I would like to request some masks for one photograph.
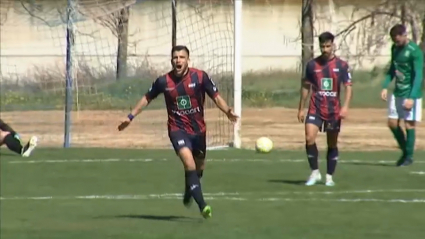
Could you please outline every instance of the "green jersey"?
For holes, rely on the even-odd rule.
[[[413,99],[422,98],[423,67],[423,60],[424,58],[423,53],[419,46],[415,43],[411,41],[405,45],[401,46],[393,45],[391,49],[391,64],[390,68],[387,73],[386,78],[383,85],[384,88],[387,88],[391,81],[395,78],[395,88],[393,93],[395,97],[409,98]]]

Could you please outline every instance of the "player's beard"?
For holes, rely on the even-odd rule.
[[[323,52],[322,55],[322,59],[327,60],[331,60],[333,57],[333,53],[331,52]]]

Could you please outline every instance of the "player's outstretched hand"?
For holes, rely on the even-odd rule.
[[[381,99],[385,101],[387,101],[387,93],[388,93],[387,89],[383,89],[381,92]]]
[[[304,123],[304,118],[305,120],[304,114],[304,110],[299,110],[298,113],[298,120],[300,123]]]
[[[226,115],[227,115],[228,119],[233,123],[236,123],[237,119],[238,121],[239,116],[234,113],[233,110],[229,110]]]
[[[118,130],[121,131],[125,129],[131,122],[130,119],[126,118],[123,120],[121,120],[119,127],[118,125]]]

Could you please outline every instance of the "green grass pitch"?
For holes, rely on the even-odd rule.
[[[264,155],[242,150],[209,151],[205,177],[201,180],[206,200],[213,208],[213,217],[208,220],[202,219],[194,203],[189,210],[183,206],[181,200],[184,178],[181,164],[171,150],[161,151],[105,149],[37,149],[32,158],[24,159],[1,148],[1,239],[103,239],[108,238],[133,239],[215,239],[219,238],[232,239],[329,239],[333,238],[356,239],[419,239],[424,237],[425,229],[422,225],[425,217],[425,167],[424,152],[416,152],[416,163],[409,167],[399,168],[393,166],[399,152],[340,152],[340,160],[335,177],[336,187],[320,185],[308,187],[302,185],[310,172],[303,152],[276,151]],[[321,151],[321,174],[326,172],[325,152]]]

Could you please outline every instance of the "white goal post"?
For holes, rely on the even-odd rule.
[[[241,135],[241,131],[242,109],[242,55],[241,51],[242,47],[242,4],[243,0],[234,0],[234,56],[234,67],[233,71],[234,77],[234,110],[236,114],[240,117],[239,121],[234,125],[233,142],[233,147],[238,148],[242,148]]]

